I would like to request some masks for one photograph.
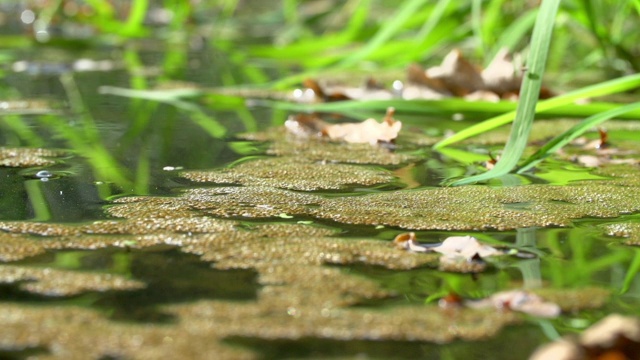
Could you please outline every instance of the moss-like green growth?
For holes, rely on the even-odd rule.
[[[10,350],[36,348],[42,348],[47,351],[46,358],[57,359],[139,358],[157,359],[161,358],[218,359],[254,359],[258,357],[249,351],[223,345],[217,341],[228,334],[217,324],[204,325],[200,323],[196,326],[189,321],[169,326],[155,326],[119,323],[110,321],[96,312],[72,306],[59,306],[37,307],[7,303],[3,303],[0,309],[0,325],[3,330],[0,334],[0,348]]]
[[[564,186],[532,185],[515,187],[491,188],[484,186],[470,186],[458,188],[441,188],[386,192],[366,195],[331,198],[266,187],[231,187],[187,190],[180,198],[151,199],[147,202],[160,202],[162,206],[175,211],[198,211],[219,217],[248,217],[255,218],[276,217],[282,214],[311,216],[343,223],[370,225],[384,225],[417,230],[478,230],[491,229],[504,230],[536,226],[568,226],[573,219],[589,216],[594,217],[612,217],[640,210],[640,199],[636,196],[639,188],[603,183]],[[111,208],[110,212],[114,215],[127,217],[142,212],[146,204],[136,202]]]
[[[56,150],[33,148],[0,148],[0,166],[13,167],[31,167],[52,165],[57,162],[51,158],[64,156],[67,152]]]
[[[47,268],[33,268],[21,266],[4,265],[0,265],[0,283],[20,283],[19,288],[25,291],[50,296],[67,296],[76,295],[88,291],[125,290],[133,290],[142,288],[146,285],[140,281],[130,280],[123,277],[109,274],[88,273],[84,273]]]
[[[586,288],[566,289],[548,289],[550,288],[536,289],[534,292],[547,300],[559,305],[563,312],[574,312],[587,309],[598,309],[605,305],[611,296],[611,291],[603,288],[593,287],[584,287]]]
[[[387,171],[379,169],[373,169],[360,166],[322,162],[308,162],[295,157],[279,157],[277,158],[267,158],[243,162],[231,168],[221,170],[199,171],[190,171],[182,173],[183,177],[194,181],[203,182],[265,186],[306,191],[328,189],[340,189],[348,185],[362,185],[367,186],[392,182],[395,178]]]
[[[0,260],[13,261],[59,249],[142,248],[166,244],[199,257],[218,269],[252,269],[257,272],[258,292],[256,300],[239,302],[215,300],[159,305],[158,310],[176,317],[177,321],[160,326],[125,324],[109,321],[88,309],[48,307],[42,309],[4,304],[0,310],[0,347],[43,347],[55,358],[92,357],[177,357],[256,358],[257,354],[223,344],[228,337],[253,337],[266,340],[312,338],[344,340],[387,340],[448,342],[456,339],[475,340],[491,337],[507,325],[521,322],[522,315],[508,310],[459,308],[442,309],[434,305],[374,306],[398,293],[367,277],[349,271],[349,265],[362,264],[369,268],[395,270],[420,269],[438,275],[439,253],[417,254],[398,249],[389,241],[342,237],[335,227],[295,224],[296,220],[320,219],[323,223],[354,224],[372,227],[382,225],[412,230],[509,230],[528,227],[569,226],[574,219],[584,217],[611,217],[640,211],[638,168],[609,166],[597,170],[600,176],[615,178],[573,183],[567,186],[533,185],[496,188],[477,186],[334,194],[308,193],[304,191],[395,183],[398,179],[388,170],[353,164],[406,165],[409,170],[414,158],[369,144],[337,144],[320,140],[301,141],[276,132],[263,136],[272,143],[268,152],[282,157],[251,159],[224,170],[184,172],[183,176],[192,180],[217,183],[214,187],[190,188],[173,197],[138,196],[118,199],[104,209],[113,219],[77,224],[0,221]],[[25,291],[48,295],[68,296],[107,290],[126,291],[141,288],[143,283],[111,275],[3,264],[0,268],[0,282],[13,283]],[[578,289],[541,289],[535,293],[568,311],[597,308],[606,303],[610,292],[596,288]],[[465,262],[444,270],[480,272],[485,265]],[[631,238],[639,231],[632,226],[610,232]],[[442,285],[429,285],[428,292],[440,291]]]

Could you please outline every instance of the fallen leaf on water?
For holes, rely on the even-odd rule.
[[[285,126],[292,134],[303,137],[317,136],[329,138],[331,140],[341,141],[349,143],[369,143],[374,145],[380,142],[391,142],[397,137],[402,126],[401,122],[393,118],[394,112],[394,108],[388,108],[386,115],[381,124],[371,118],[358,123],[330,124],[313,115],[298,115],[290,117],[285,123]]]
[[[345,100],[379,100],[397,98],[408,100],[414,99],[433,100],[449,97],[461,97],[470,101],[482,101],[517,100],[523,75],[526,69],[522,67],[519,56],[514,56],[506,49],[500,50],[488,66],[484,69],[475,65],[463,56],[460,50],[454,49],[446,55],[440,65],[424,69],[419,64],[412,64],[407,68],[405,84],[401,79],[395,80],[389,90],[370,78],[363,86],[357,87],[332,84],[325,80],[321,82],[313,79],[308,79],[303,82],[303,89],[295,89],[293,100],[300,102],[327,102]],[[554,95],[548,88],[543,87],[540,92],[541,98],[548,98]]]
[[[640,318],[611,314],[585,330],[579,337],[567,336],[557,341],[538,348],[530,358],[532,360],[554,359],[559,360],[604,359],[637,359],[640,352]]]
[[[487,257],[506,254],[504,252],[479,242],[476,238],[469,236],[460,236],[448,237],[439,245],[434,244],[424,245],[417,242],[414,232],[400,234],[394,238],[394,243],[398,248],[412,252],[437,252],[443,255],[439,258],[439,270],[446,271],[468,273],[477,273],[485,270],[486,264],[483,260]]]
[[[461,257],[470,260],[477,256],[483,258],[498,255],[503,255],[503,252],[492,247],[481,243],[476,238],[469,236],[455,236],[453,237],[449,237],[439,246],[433,248],[433,250],[442,254],[443,255],[451,257]]]
[[[523,290],[511,290],[497,293],[486,299],[470,301],[466,301],[464,305],[474,308],[482,308],[493,307],[502,310],[508,310],[521,312],[539,317],[552,318],[559,316],[561,312],[561,307],[554,303],[546,301],[537,295]]]
[[[609,164],[627,164],[632,165],[639,164],[640,160],[631,158],[625,159],[613,159],[609,156],[603,155],[604,156],[586,155],[579,155],[574,158],[574,161],[586,167],[598,167]]]
[[[375,81],[375,79],[369,78],[361,87],[351,87],[343,85],[336,85],[325,82],[321,83],[314,79],[304,79],[303,84],[304,90],[299,89],[294,92],[294,99],[299,102],[313,103],[318,102],[328,102],[348,100],[388,100],[393,99],[394,95]]]
[[[328,126],[329,124],[321,119],[317,114],[296,114],[291,116],[286,120],[284,125],[288,132],[298,137],[304,138],[311,137],[322,137],[324,128]]]
[[[458,49],[455,49],[446,55],[441,65],[429,68],[425,72],[426,77],[441,81],[446,89],[453,94],[457,96],[464,96],[468,94],[484,88],[484,81],[478,69],[466,59]]]
[[[440,245],[430,244],[432,245],[424,245],[417,242],[415,233],[414,232],[400,234],[394,238],[394,243],[399,248],[416,252],[437,252],[445,256],[459,257],[470,260],[477,256],[482,258],[490,256],[501,255],[506,254],[502,251],[481,243],[475,238],[471,236],[455,236],[446,238]]]
[[[509,52],[507,48],[502,48],[496,55],[489,65],[480,73],[483,81],[484,89],[499,95],[500,97],[505,98],[513,94],[518,94],[521,82],[522,72],[521,67],[515,65],[522,62],[516,57],[515,62],[513,57]]]
[[[394,243],[398,248],[414,252],[426,252],[433,251],[433,249],[426,246],[422,245],[417,242],[415,232],[410,232],[408,233],[404,233],[400,234],[394,238]]]

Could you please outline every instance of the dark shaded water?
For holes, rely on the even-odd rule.
[[[128,278],[143,281],[147,286],[140,290],[92,292],[70,297],[53,297],[33,294],[19,289],[17,284],[4,285],[0,289],[0,300],[24,303],[42,303],[54,305],[61,304],[89,306],[103,312],[111,319],[123,321],[152,322],[170,322],[175,320],[172,316],[157,310],[156,305],[208,299],[241,300],[255,300],[258,287],[255,270],[220,270],[212,269],[209,263],[201,261],[198,256],[183,253],[172,247],[159,247],[140,250],[116,248],[86,251],[57,251],[13,263],[17,265],[24,264],[39,267],[48,267],[123,275]]]

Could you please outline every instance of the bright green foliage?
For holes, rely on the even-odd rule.
[[[514,168],[524,151],[535,115],[535,111],[540,91],[548,53],[553,31],[556,15],[560,0],[547,0],[542,3],[533,33],[527,64],[528,68],[524,76],[521,88],[520,99],[510,137],[504,149],[502,156],[493,169],[483,174],[454,182],[452,185],[462,185],[494,178],[508,173]]]

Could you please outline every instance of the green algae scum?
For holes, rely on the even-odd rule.
[[[628,107],[613,120],[579,131],[583,120],[634,101],[633,94],[550,108],[535,120],[522,155],[538,162],[530,169],[463,186],[449,186],[451,182],[486,172],[507,155],[501,149],[510,139],[509,128],[490,129],[447,148],[435,145],[475,123],[516,108],[521,75],[501,74],[498,82],[472,62],[480,56],[468,50],[438,51],[422,39],[429,34],[450,33],[457,15],[485,13],[504,9],[507,18],[532,27],[536,9],[497,0],[456,8],[452,2],[411,0],[399,7],[393,19],[372,26],[365,10],[389,9],[388,4],[365,1],[340,9],[352,17],[344,33],[326,33],[324,42],[301,42],[308,34],[299,27],[331,26],[340,16],[323,2],[285,2],[278,13],[233,1],[213,5],[169,1],[97,2],[57,1],[51,8],[1,1],[0,62],[0,167],[0,359],[637,359],[640,352],[640,136],[640,113]],[[395,51],[409,39],[398,34],[427,15],[429,20],[416,39],[434,57],[431,68],[410,67],[408,79],[398,71],[398,63],[424,60],[423,54]],[[490,51],[491,40],[485,36],[484,51],[501,54],[499,66],[515,66],[507,52],[498,52],[498,45],[519,43],[505,38]],[[543,145],[567,130],[561,151],[534,156]],[[638,79],[630,75],[618,87],[600,88],[598,96],[631,89]],[[367,35],[375,40],[346,55],[342,47]],[[620,53],[616,69],[631,73],[637,64]],[[561,76],[539,93],[560,94]],[[467,79],[475,79],[484,85],[474,95]],[[267,29],[275,34],[270,45],[258,35]],[[310,43],[327,54],[308,57]],[[551,70],[560,73],[560,69],[551,47]],[[348,70],[360,62],[376,71]],[[282,15],[287,20],[285,28],[271,29]],[[348,83],[361,73],[364,86]],[[558,41],[569,41],[560,24]],[[451,64],[457,71],[437,78]],[[461,45],[463,41],[450,34],[449,43]]]

